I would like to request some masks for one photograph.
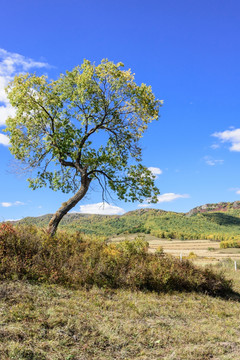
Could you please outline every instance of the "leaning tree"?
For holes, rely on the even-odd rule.
[[[50,220],[47,231],[53,236],[60,221],[87,193],[92,182],[96,181],[100,184],[104,196],[107,189],[116,193],[119,199],[127,201],[142,201],[147,198],[149,202],[156,202],[159,191],[154,184],[154,175],[141,163],[142,149],[139,141],[151,121],[159,119],[159,111],[162,101],[156,99],[150,86],[143,84],[139,86],[134,82],[134,76],[130,70],[123,70],[123,63],[114,63],[104,59],[98,66],[84,59],[83,64],[63,74],[56,80],[49,81],[45,75],[40,77],[35,74],[23,74],[16,76],[6,89],[11,104],[16,110],[15,116],[7,118],[6,131],[10,139],[10,152],[22,163],[33,171],[28,185],[33,189],[49,185],[52,190],[61,190],[66,193],[73,192],[73,196],[60,207]]]

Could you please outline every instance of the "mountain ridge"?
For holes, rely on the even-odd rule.
[[[60,223],[59,228],[72,232],[77,231],[92,235],[108,237],[122,234],[135,233],[140,233],[151,234],[158,237],[172,239],[172,238],[185,239],[204,239],[227,240],[236,237],[240,237],[240,200],[233,202],[222,202],[202,205],[194,208],[186,213],[181,213],[150,208],[137,209],[126,213],[122,215],[105,215],[93,214],[71,213],[65,215]],[[21,224],[36,225],[43,228],[47,226],[51,218],[52,214],[47,214],[37,217],[27,217],[15,222]]]
[[[236,210],[240,209],[240,201],[236,201],[232,202],[225,202],[213,203],[209,203],[202,205],[196,207],[192,209],[188,212],[186,214],[191,216],[192,215],[199,213],[214,212],[227,212],[230,210]]]
[[[117,218],[134,215],[141,215],[153,213],[161,215],[166,214],[181,214],[187,216],[191,216],[200,213],[223,212],[227,212],[236,210],[240,210],[240,201],[235,201],[233,202],[227,202],[209,203],[195,207],[190,210],[186,213],[182,212],[169,211],[160,209],[148,208],[144,208],[132,210],[125,213],[121,215],[100,214],[96,214],[84,213],[73,212],[66,214],[62,221],[67,218],[79,218],[83,217],[87,218],[91,217],[108,218]],[[12,220],[9,222],[22,222],[28,219],[37,219],[41,222],[51,218],[53,214],[49,213],[50,214],[46,214],[38,216],[33,216],[35,217],[29,216],[24,218],[20,220]]]

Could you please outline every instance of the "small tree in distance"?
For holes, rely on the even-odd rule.
[[[162,101],[156,99],[150,87],[142,83],[139,87],[134,81],[134,76],[130,70],[123,70],[123,63],[114,63],[104,59],[98,66],[84,59],[83,64],[63,74],[56,80],[48,81],[46,76],[39,77],[34,74],[17,75],[7,88],[8,97],[12,106],[16,109],[16,116],[7,118],[6,131],[10,138],[10,152],[26,166],[34,170],[32,177],[28,179],[31,189],[47,186],[54,190],[61,190],[65,193],[74,192],[73,196],[58,209],[49,222],[48,231],[51,235],[55,234],[57,227],[63,216],[67,213],[84,197],[93,181],[98,181],[102,189],[104,199],[107,189],[114,191],[120,200],[131,201],[142,201],[147,198],[149,202],[157,202],[158,189],[154,186],[154,176],[141,162],[142,151],[139,141],[151,121],[159,119],[159,111]]]

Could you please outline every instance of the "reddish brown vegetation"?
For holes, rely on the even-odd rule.
[[[220,274],[216,274],[212,270],[198,268],[188,261],[182,261],[161,252],[154,254],[148,254],[148,243],[140,238],[133,241],[127,241],[117,244],[108,244],[104,241],[97,239],[91,239],[79,233],[69,234],[62,232],[54,237],[47,235],[44,231],[32,226],[19,226],[14,228],[9,224],[2,224],[0,228],[0,279],[24,279],[49,282],[50,283],[59,283],[70,286],[88,286],[94,285],[115,288],[125,288],[147,290],[159,292],[174,291],[196,291],[208,293],[214,295],[224,295],[231,291],[231,282],[227,280]]]

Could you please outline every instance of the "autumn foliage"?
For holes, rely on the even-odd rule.
[[[181,261],[160,251],[154,254],[148,253],[148,243],[139,237],[132,241],[125,241],[118,244],[108,243],[103,239],[91,238],[79,233],[69,234],[61,231],[56,237],[51,237],[42,230],[33,226],[20,226],[14,227],[8,223],[0,225],[0,279],[23,279],[51,283],[57,283],[75,287],[96,285],[100,287],[119,288],[127,288],[135,290],[146,290],[159,292],[176,291],[195,291],[207,293],[214,295],[223,295],[231,291],[231,282],[225,279],[222,274],[217,274],[209,269],[201,269],[196,267],[189,261]]]

